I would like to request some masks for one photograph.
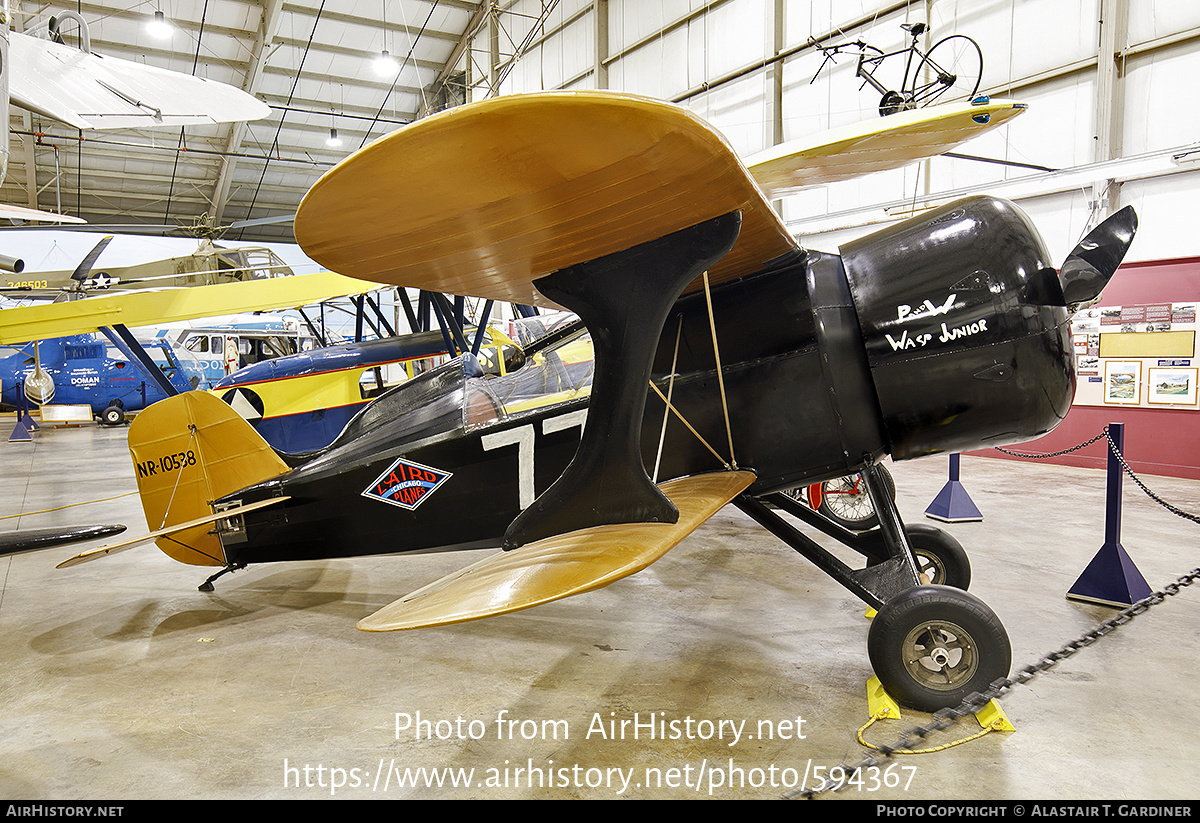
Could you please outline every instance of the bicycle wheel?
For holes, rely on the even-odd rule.
[[[822,485],[821,503],[818,511],[834,522],[852,531],[865,531],[876,527],[880,523],[876,511],[865,484],[860,475],[857,474],[825,481]],[[880,466],[887,494],[894,499],[895,495],[895,481],[886,467]]]
[[[907,90],[917,105],[922,106],[938,103],[973,99],[979,88],[982,72],[982,52],[977,43],[969,37],[962,35],[951,35],[935,43],[918,63]]]

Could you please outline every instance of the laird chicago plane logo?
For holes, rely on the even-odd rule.
[[[362,492],[363,496],[374,498],[412,511],[450,477],[451,473],[410,462],[399,458]]]

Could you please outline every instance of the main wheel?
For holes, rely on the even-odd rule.
[[[868,636],[868,653],[872,666],[884,689],[901,704],[920,711],[933,712],[943,708],[956,706],[971,693],[984,691],[994,681],[1007,676],[1011,663],[1011,647],[1006,631],[997,616],[980,600],[967,592],[945,586],[929,585],[906,590],[880,608],[872,623]]]
[[[905,524],[905,531],[914,554],[923,583],[948,586],[967,591],[971,581],[971,569],[968,555],[959,541],[940,529],[922,524]]]
[[[122,408],[116,405],[110,405],[103,410],[100,414],[101,420],[104,425],[111,426],[115,426],[123,424],[125,419],[124,412]]]
[[[851,531],[865,531],[879,526],[879,519],[863,479],[857,474],[826,481],[822,484],[819,512],[834,522]],[[889,497],[895,499],[895,482],[889,471],[883,466],[879,466]]]
[[[951,35],[935,43],[920,61],[912,78],[911,97],[918,105],[925,106],[937,103],[974,99],[980,85],[982,70],[982,52],[977,43],[969,37],[962,35]]]

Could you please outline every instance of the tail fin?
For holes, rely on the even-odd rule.
[[[285,472],[288,467],[251,425],[220,399],[208,393],[195,391],[179,394],[152,405],[137,415],[130,427],[128,440],[147,523],[151,531],[212,515],[210,502],[230,493]],[[158,538],[155,545],[174,560],[193,565],[225,565],[226,561],[219,539],[211,531],[211,523]]]

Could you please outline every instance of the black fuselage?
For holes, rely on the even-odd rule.
[[[1002,201],[983,199],[953,206],[878,234],[837,256],[802,252],[755,275],[713,288],[712,303],[730,429],[727,433],[705,294],[696,291],[678,300],[666,320],[653,364],[652,380],[696,433],[671,414],[660,447],[665,405],[655,393],[648,394],[641,428],[643,465],[658,481],[722,468],[724,461],[755,472],[758,479],[748,493],[757,495],[854,472],[887,452],[898,458],[1031,439],[1053,428],[1066,412],[1074,389],[1073,358],[1067,335],[1068,314],[1040,239],[1023,214]],[[267,497],[289,496],[288,502],[246,516],[246,541],[225,546],[229,563],[244,563],[497,546],[515,517],[560,476],[576,452],[588,401],[576,400],[506,417],[499,413],[487,379],[469,376],[470,361],[459,360],[386,393],[368,406],[326,450],[307,456],[286,474],[224,498],[248,504]]]

